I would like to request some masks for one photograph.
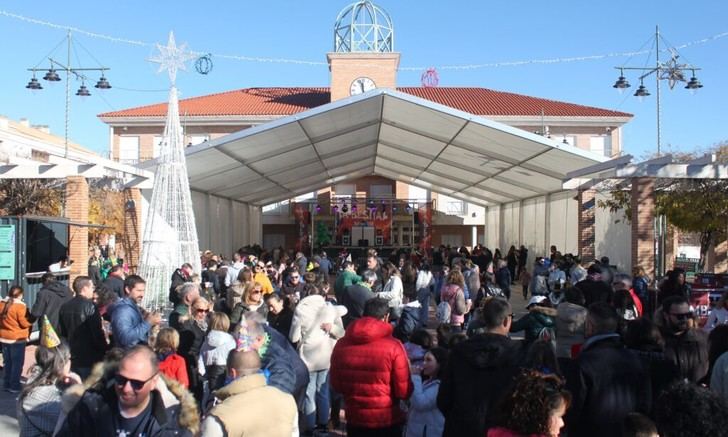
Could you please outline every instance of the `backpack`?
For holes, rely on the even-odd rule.
[[[450,305],[447,301],[443,300],[437,305],[435,316],[438,323],[450,323],[451,315],[451,309]]]

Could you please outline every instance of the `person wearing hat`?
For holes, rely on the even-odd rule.
[[[600,265],[595,263],[587,269],[587,277],[582,281],[574,285],[581,290],[584,296],[585,302],[585,307],[589,307],[592,303],[599,302],[612,303],[613,291],[611,286],[602,281],[602,269]]]
[[[525,331],[524,342],[524,348],[540,338],[547,339],[551,341],[555,341],[554,328],[555,330],[555,318],[557,314],[556,309],[552,308],[549,299],[545,296],[536,295],[531,298],[526,307],[529,312],[517,321],[513,322],[510,328],[510,332]]]
[[[298,351],[309,372],[309,381],[306,391],[304,406],[305,422],[305,427],[304,431],[309,432],[316,430],[325,431],[329,417],[329,388],[328,377],[332,352],[336,343],[345,333],[342,318],[348,311],[345,306],[326,303],[324,291],[314,287],[312,293],[302,299],[296,307],[290,331],[289,339],[293,344],[298,343]]]

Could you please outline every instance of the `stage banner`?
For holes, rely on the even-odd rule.
[[[432,245],[432,216],[433,214],[431,202],[419,207],[418,211],[419,219],[419,227],[420,241],[419,246],[423,254],[428,252]]]
[[[349,237],[352,231],[352,227],[374,227],[375,235],[382,238],[379,242],[373,241],[369,243],[372,245],[387,245],[391,244],[392,217],[381,207],[377,208],[355,207],[343,212],[340,207],[335,215],[336,240],[337,244],[348,245],[346,244],[356,245],[357,241],[351,241],[345,242],[345,237]]]
[[[374,213],[373,221],[375,229],[375,233],[377,237],[381,237],[381,243],[377,243],[377,245],[391,245],[392,215],[387,213],[386,207],[383,206],[376,209]]]
[[[308,204],[295,204],[293,209],[297,232],[296,250],[307,254],[310,250],[310,240],[311,214]]]

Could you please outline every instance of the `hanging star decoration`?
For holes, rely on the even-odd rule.
[[[159,52],[158,55],[148,59],[151,62],[161,64],[157,73],[167,70],[170,81],[174,86],[176,80],[176,75],[179,70],[186,71],[186,62],[198,57],[186,50],[186,43],[177,47],[173,32],[170,31],[168,42],[166,46],[157,43],[156,46]]]
[[[687,82],[684,74],[684,70],[690,67],[688,64],[682,64],[678,63],[679,54],[674,49],[670,49],[672,55],[671,59],[663,64],[660,69],[660,80],[667,80],[671,90],[679,82]]]

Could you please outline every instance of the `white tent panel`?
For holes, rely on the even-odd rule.
[[[487,187],[477,186],[473,187],[470,187],[462,191],[463,194],[484,199],[491,204],[496,204],[513,201],[513,198],[501,195],[488,190]]]
[[[492,174],[508,168],[512,165],[504,161],[495,159],[480,152],[476,152],[451,145],[445,151],[441,156],[444,159],[453,163],[471,170],[477,173],[485,175]]]
[[[258,161],[252,164],[247,165],[253,169],[263,174],[274,172],[282,167],[288,167],[295,164],[308,162],[319,159],[311,145],[299,148],[287,152],[283,152],[270,158]]]
[[[382,120],[387,124],[397,126],[410,131],[416,132],[428,137],[441,140],[448,143],[452,138],[468,121],[454,115],[452,115],[432,109],[434,103],[424,100],[418,99],[426,104],[413,104],[404,100],[396,98],[386,98],[383,109]]]
[[[330,157],[322,159],[325,166],[333,171],[339,166],[358,161],[362,161],[372,159],[376,154],[376,145],[371,145],[369,146],[361,147],[344,153],[332,154]]]
[[[245,162],[256,160],[263,156],[269,156],[288,151],[309,143],[308,139],[301,128],[298,123],[287,123],[275,129],[262,132],[256,135],[242,138],[241,141],[236,141],[226,144],[221,144],[216,147],[229,154],[236,159]]]
[[[544,194],[555,191],[560,191],[558,188],[554,189],[559,180],[552,177],[519,167],[515,167],[498,175],[496,178],[500,180],[508,180],[512,181],[511,185],[518,185],[522,187],[528,187],[529,190],[539,192]]]
[[[341,131],[345,132],[349,130],[354,126],[369,124],[377,126],[381,117],[382,99],[385,97],[381,96],[378,98],[367,99],[360,102],[356,105],[349,105],[341,107],[335,112],[327,111],[308,117],[300,118],[299,121],[305,130],[309,137],[316,141],[321,138],[328,137],[335,137],[340,136]]]
[[[446,142],[438,140],[386,124],[381,124],[380,141],[389,144],[397,146],[414,153],[433,158],[439,154],[445,146]]]
[[[508,201],[518,200],[516,199],[531,197],[539,194],[540,193],[523,188],[522,186],[505,183],[495,179],[489,179],[473,187],[487,190],[491,189],[497,192],[508,193],[507,195],[511,197]]]
[[[319,176],[321,172],[325,171],[324,165],[317,161],[309,164],[297,166],[289,170],[283,172],[270,175],[269,178],[273,181],[279,184],[284,185],[294,182],[302,178],[315,175]]]
[[[455,166],[436,161],[429,168],[430,171],[445,175],[451,175],[459,180],[472,184],[482,180],[485,176],[485,174],[472,170],[463,168],[462,166]]]
[[[332,137],[326,140],[320,141],[315,143],[316,149],[320,155],[329,155],[336,154],[343,149],[347,149],[360,145],[376,143],[377,135],[379,124],[365,127],[337,136]]]
[[[218,172],[205,174],[204,177],[190,178],[190,183],[194,185],[197,190],[206,191],[217,191],[218,188],[252,182],[259,179],[260,175],[249,168],[238,164],[238,166],[228,170],[222,169]]]
[[[543,142],[545,139],[538,137],[538,142],[515,135],[509,132],[499,131],[491,127],[476,123],[471,123],[454,139],[453,144],[473,151],[482,153],[487,156],[515,163],[549,149]]]
[[[425,158],[390,147],[380,143],[377,146],[378,150],[377,151],[379,157],[386,159],[390,159],[396,162],[405,162],[413,164],[416,168],[425,168],[432,162],[431,159]]]
[[[209,168],[213,167],[217,170],[224,171],[241,166],[239,162],[235,160],[215,149],[209,149],[202,152],[188,157],[187,162],[187,166],[189,178],[192,180],[200,176],[206,176],[210,174]]]

